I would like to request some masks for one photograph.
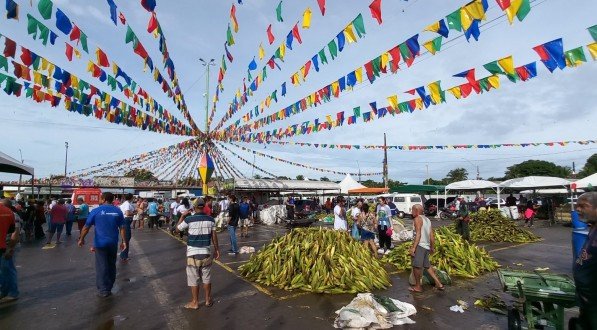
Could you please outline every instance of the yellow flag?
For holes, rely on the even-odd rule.
[[[331,124],[333,123],[333,121],[331,115],[326,115],[326,121]]]
[[[91,73],[93,73],[94,63],[90,60],[89,59],[87,66],[87,71]]]
[[[261,43],[260,42],[259,49],[259,55],[258,53],[259,60],[262,60],[264,58],[265,54],[265,52],[263,48]]]
[[[80,59],[81,58],[81,54],[80,53],[78,49],[77,51],[76,47],[74,50],[73,48],[74,53],[76,57],[76,58]]]
[[[286,48],[285,43],[282,43],[279,49],[280,49],[280,59],[283,60],[285,55],[285,52]]]
[[[53,63],[49,62],[49,65],[47,71],[49,76],[53,76],[54,71],[55,69],[55,65]]]
[[[77,76],[71,74],[71,86],[75,86],[73,87],[78,88],[79,84],[79,80]]]
[[[491,75],[493,76],[489,76],[487,80],[488,80],[489,83],[493,88],[498,89],[500,86],[500,80],[498,76],[496,75]]]
[[[356,79],[358,83],[362,83],[363,79],[362,71],[362,67],[359,67],[355,72]]]
[[[304,82],[305,81],[306,75],[305,76],[306,71],[306,67],[303,65],[300,70],[301,71],[301,75]]]
[[[415,109],[417,109],[422,110],[423,108],[423,103],[421,98],[417,98],[416,100],[415,98]]]
[[[292,81],[293,79],[293,85],[297,86],[298,85],[300,84],[299,79],[299,75],[297,71],[296,73],[294,73],[293,77]]]
[[[38,72],[34,72],[34,83],[40,85],[42,84],[42,78],[40,73]]]
[[[159,74],[158,70],[154,70],[153,72],[154,76],[154,81],[157,81],[158,79],[158,72]]]
[[[595,42],[588,45],[587,46],[591,55],[593,59],[593,60],[597,60],[597,42]]]
[[[48,69],[48,65],[49,63],[46,59],[42,57],[41,60],[41,70],[46,70]]]
[[[433,45],[433,40],[430,40],[426,42],[422,45],[433,55],[435,55],[436,51]]]
[[[514,19],[514,18],[518,12],[523,2],[523,0],[511,0],[510,6],[505,10],[508,19],[510,24],[512,24]]]
[[[386,67],[387,69],[387,65],[389,62],[389,58],[390,56],[388,52],[381,54],[381,64],[380,66],[383,71]]]
[[[398,108],[398,102],[397,95],[393,95],[387,98],[388,102],[392,109],[397,110]]]
[[[440,27],[440,22],[438,21],[434,23],[426,27],[425,27],[424,31],[428,31],[435,32],[439,31]]]
[[[472,24],[473,19],[470,15],[465,9],[464,7],[460,9],[461,19],[461,24],[464,31],[468,30]]]
[[[118,71],[118,67],[119,68],[117,64],[114,62],[112,62],[112,70],[114,75],[116,75]]]
[[[334,81],[331,86],[332,86],[332,93],[335,95],[338,91],[339,93],[338,88],[339,90],[339,85],[338,81]]]
[[[311,22],[311,16],[312,12],[309,6],[304,12],[303,15],[303,22],[302,27],[303,29],[307,29],[310,28]]]
[[[515,70],[512,56],[509,56],[498,60],[498,63],[506,73],[511,74],[515,74]]]
[[[343,32],[347,41],[350,43],[352,43],[356,42],[356,37],[354,33],[352,24],[349,24],[344,30]]]
[[[437,81],[428,85],[428,90],[429,88],[431,98],[434,104],[438,104],[442,102],[441,91],[440,83],[441,82]]]
[[[457,87],[453,87],[449,89],[448,88],[448,92],[450,92],[456,99],[460,99],[461,97],[461,91],[459,86],[455,86]]]
[[[485,11],[483,7],[483,4],[481,0],[474,0],[476,1],[470,3],[464,7],[464,9],[468,14],[471,18],[479,20],[485,20]]]

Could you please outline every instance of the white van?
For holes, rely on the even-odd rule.
[[[395,204],[398,211],[398,217],[403,218],[407,215],[412,215],[412,207],[415,205],[423,205],[422,199],[420,195],[416,194],[404,194],[395,193],[391,194],[383,194],[376,197],[386,197],[387,203],[391,202]]]

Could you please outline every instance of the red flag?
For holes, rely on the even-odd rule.
[[[400,54],[399,47],[397,46],[392,49],[389,52],[392,58],[391,63],[391,70],[394,74],[399,68]]]
[[[30,50],[21,46],[21,49],[22,53],[20,58],[21,58],[22,63],[29,67],[32,63],[33,62]]]
[[[119,14],[119,18],[121,22],[123,25],[126,24],[126,19],[123,13],[121,11]]]
[[[375,18],[378,22],[378,24],[382,24],[381,9],[381,0],[373,0],[373,1],[369,6],[373,18]]]
[[[461,94],[462,98],[465,98],[469,96],[472,90],[472,85],[469,83],[465,84],[460,85]]]
[[[70,35],[70,39],[71,41],[78,40],[76,41],[80,40],[81,34],[81,32],[77,25],[74,25],[73,23],[73,28],[71,31]]]
[[[366,74],[369,80],[372,81],[374,78],[373,70],[373,66],[371,60],[364,65],[365,66]]]
[[[292,35],[296,38],[300,45],[302,42],[299,32],[298,28],[298,24],[295,24],[295,25],[292,30]]]
[[[105,67],[109,67],[110,65],[107,55],[99,48],[97,48],[96,53],[98,65]]]
[[[306,78],[308,74],[311,67],[312,62],[310,60],[306,62],[304,68],[305,66],[304,75],[303,77]]]
[[[267,29],[267,33],[268,39],[270,45],[274,43],[275,38],[271,31],[272,25],[270,24]]]
[[[524,81],[528,80],[530,76],[528,70],[523,66],[515,68],[516,72],[522,81]]]
[[[3,53],[5,57],[10,57],[14,58],[16,53],[16,44],[13,40],[6,37],[5,38],[5,46],[4,51]]]
[[[509,0],[496,0],[497,3],[503,11],[510,7],[511,3],[511,1]]]
[[[147,51],[146,51],[141,43],[142,42],[137,42],[137,44],[135,46],[134,52],[140,56],[145,59],[146,57],[147,59],[148,55]]]
[[[156,14],[153,12],[150,18],[148,25],[147,30],[149,33],[153,33],[158,27],[158,22]]]
[[[321,12],[324,17],[325,14],[325,9],[326,11],[325,4],[326,6],[325,0],[317,0],[317,2],[319,6]]]
[[[67,57],[69,61],[72,61],[73,53],[73,48],[70,44],[66,43],[65,42],[66,48],[66,52],[65,50],[66,57]]]

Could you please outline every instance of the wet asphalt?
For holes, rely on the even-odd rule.
[[[22,243],[16,259],[19,280],[20,300],[0,306],[0,329],[261,329],[331,329],[335,316],[334,312],[350,302],[354,296],[350,294],[338,295],[310,294],[254,285],[239,276],[236,270],[250,255],[229,256],[224,252],[230,248],[228,232],[222,232],[218,235],[223,256],[212,268],[212,293],[215,303],[212,307],[203,306],[196,310],[186,310],[182,307],[190,298],[185,272],[185,246],[181,241],[162,230],[134,230],[129,263],[118,263],[116,285],[110,298],[95,297],[94,256],[89,250],[91,239],[83,249],[76,246],[77,230],[60,245],[47,247],[41,242]],[[488,294],[496,294],[510,305],[515,299],[502,292],[496,273],[490,273],[472,280],[454,279],[454,283],[443,292],[425,286],[425,292],[414,296],[408,292],[408,273],[391,273],[392,287],[376,293],[413,304],[417,309],[418,313],[410,318],[418,323],[404,327],[415,329],[452,329],[460,326],[469,329],[506,329],[506,317],[473,307],[474,301]],[[572,256],[570,244],[571,229],[558,225],[532,229],[544,240],[530,244],[496,243],[482,244],[503,267],[528,270],[549,267],[549,272],[571,275]],[[258,225],[250,229],[250,237],[239,239],[239,246],[252,246],[258,249],[273,238],[288,232],[284,227]],[[448,307],[456,304],[456,300],[464,300],[472,306],[463,314],[451,312]],[[575,315],[577,310],[567,310],[567,316]],[[449,224],[440,220],[433,225]]]

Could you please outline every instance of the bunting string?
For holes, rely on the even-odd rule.
[[[223,145],[222,144],[218,144],[218,146],[223,148],[223,149],[227,151],[241,161],[259,171],[267,175],[272,178],[277,178],[278,176],[269,172],[247,160],[231,150],[227,148]]]

